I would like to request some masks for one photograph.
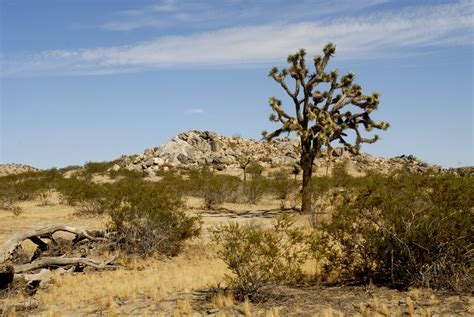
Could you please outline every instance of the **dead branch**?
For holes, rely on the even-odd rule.
[[[103,269],[107,268],[114,269],[118,267],[110,264],[115,259],[114,257],[110,258],[104,262],[100,262],[93,260],[85,258],[72,258],[50,257],[44,257],[46,258],[39,259],[27,264],[20,265],[14,266],[15,273],[22,273],[38,269],[43,268],[54,266],[63,266],[76,264],[80,264],[92,267],[98,269]]]
[[[4,263],[5,261],[9,260],[11,256],[19,245],[25,240],[29,239],[35,243],[44,248],[43,241],[39,238],[44,237],[50,237],[56,232],[60,231],[75,234],[77,239],[85,238],[93,241],[106,240],[106,239],[92,236],[88,231],[80,228],[71,227],[66,225],[61,224],[49,227],[38,229],[29,229],[15,233],[12,237],[0,246],[0,263]]]

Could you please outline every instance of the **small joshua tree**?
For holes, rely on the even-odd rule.
[[[330,59],[334,55],[336,48],[334,44],[330,43],[323,48],[324,56],[316,55],[313,60],[315,69],[314,73],[310,72],[306,66],[304,49],[299,50],[296,54],[288,56],[289,67],[281,70],[275,67],[269,72],[269,76],[279,83],[292,100],[295,106],[295,116],[288,114],[282,107],[282,102],[274,97],[269,98],[269,103],[273,111],[269,119],[274,122],[278,122],[282,126],[271,133],[263,132],[263,136],[268,142],[284,133],[296,132],[300,139],[301,152],[300,163],[303,173],[301,212],[308,212],[312,211],[311,200],[310,183],[312,175],[312,169],[315,158],[325,155],[332,156],[333,148],[331,144],[335,141],[340,142],[346,150],[353,154],[357,154],[362,143],[375,143],[378,139],[377,134],[370,138],[365,138],[360,131],[362,126],[367,132],[375,128],[385,130],[390,126],[385,122],[375,122],[370,117],[371,112],[377,109],[379,104],[379,94],[363,95],[362,87],[353,83],[355,75],[351,72],[339,78],[338,69],[327,72],[326,67]],[[288,74],[295,82],[294,90],[290,90],[286,82]],[[326,91],[315,90],[321,84],[327,87]],[[347,106],[354,105],[355,112],[350,111]],[[348,134],[352,130],[352,140]]]
[[[246,153],[239,155],[236,158],[237,163],[238,161],[239,166],[243,171],[243,183],[246,184],[247,176],[247,169],[250,164],[252,160],[250,154]]]

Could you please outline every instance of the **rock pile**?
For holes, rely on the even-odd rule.
[[[146,150],[142,155],[122,157],[120,163],[114,166],[114,171],[123,168],[136,171],[143,171],[151,173],[171,167],[191,168],[208,165],[218,170],[225,170],[239,167],[239,162],[248,158],[258,162],[265,167],[292,166],[298,162],[298,140],[288,138],[266,142],[238,137],[229,137],[221,136],[214,132],[193,130],[179,134],[166,144]],[[373,169],[383,173],[398,168],[405,167],[412,172],[421,173],[431,170],[441,170],[440,166],[431,166],[410,155],[404,155],[388,159],[372,156],[366,153],[355,156],[350,155],[341,148],[337,148],[335,152],[336,157],[330,162],[331,165],[346,160],[357,170],[362,171]],[[325,168],[328,163],[325,158],[316,160],[316,167]]]
[[[38,169],[27,165],[15,163],[8,163],[6,164],[0,164],[0,177],[8,175],[17,174],[18,174],[31,171],[38,171]]]
[[[296,152],[297,140],[287,139],[281,141],[277,140],[270,143],[236,137],[225,137],[209,131],[197,131],[195,130],[182,133],[173,138],[171,141],[161,146],[148,149],[141,155],[134,157],[124,157],[119,165],[114,166],[113,169],[125,168],[131,170],[152,172],[160,169],[164,166],[169,167],[196,167],[206,165],[214,166],[216,169],[221,170],[231,167],[239,167],[239,161],[248,158],[259,162],[265,165],[288,165],[296,163],[298,159]]]

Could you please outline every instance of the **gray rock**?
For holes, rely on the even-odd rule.
[[[152,166],[154,163],[154,159],[151,157],[147,159],[145,163],[145,166],[148,167]]]
[[[216,152],[220,151],[221,147],[221,146],[220,142],[214,139],[211,142],[211,148],[212,152]]]

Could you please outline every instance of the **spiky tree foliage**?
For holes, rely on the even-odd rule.
[[[367,138],[362,135],[361,128],[370,131],[374,129],[386,129],[390,126],[385,122],[375,122],[370,117],[371,112],[377,109],[379,104],[379,92],[364,96],[362,87],[354,83],[355,75],[351,72],[339,78],[339,70],[326,71],[327,64],[336,51],[335,44],[329,43],[324,47],[322,56],[318,55],[313,58],[315,71],[311,73],[306,64],[305,58],[306,54],[304,49],[299,50],[296,54],[288,56],[289,67],[280,70],[274,66],[268,74],[281,86],[291,99],[295,107],[295,114],[291,115],[283,109],[281,101],[274,97],[269,98],[269,104],[273,111],[269,119],[282,125],[271,133],[263,132],[264,138],[269,141],[285,133],[295,132],[300,138],[301,153],[300,164],[303,171],[302,200],[302,212],[311,212],[311,195],[309,186],[312,174],[312,167],[315,159],[325,154],[331,156],[333,151],[332,145],[335,141],[340,142],[347,151],[354,154],[358,153],[362,143],[375,143],[378,139],[377,135]],[[290,89],[286,81],[289,75],[294,82],[294,90]],[[323,91],[317,90],[318,86],[323,86]]]

